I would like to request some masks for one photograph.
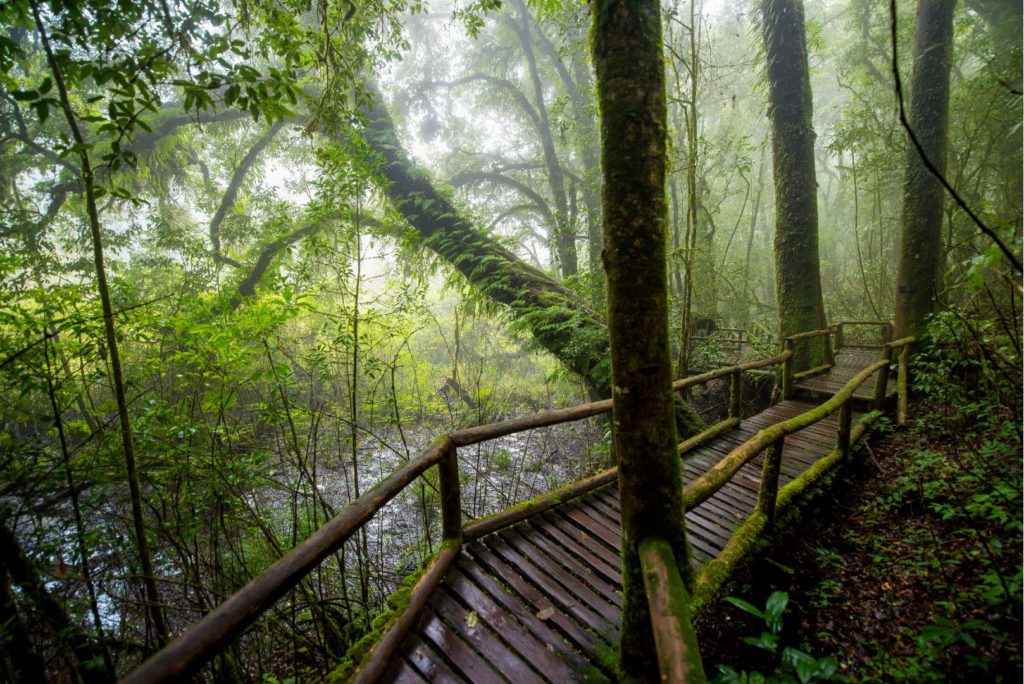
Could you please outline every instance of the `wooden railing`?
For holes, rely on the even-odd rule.
[[[789,351],[790,355],[783,367],[782,388],[782,396],[786,399],[793,398],[795,391],[795,383],[802,379],[827,372],[834,366],[834,355],[832,343],[832,329],[822,329],[792,335],[787,337],[783,340],[784,351]],[[822,356],[825,363],[810,369],[795,373],[795,353],[797,342],[822,337]]]
[[[325,559],[337,550],[385,505],[430,468],[437,466],[442,514],[442,543],[412,590],[406,609],[393,620],[357,673],[356,682],[373,682],[382,675],[392,654],[413,625],[429,597],[460,552],[462,544],[535,515],[616,480],[618,468],[612,468],[502,512],[463,525],[460,502],[458,448],[533,429],[584,419],[611,411],[613,401],[609,399],[511,420],[456,431],[434,441],[426,450],[380,482],[265,571],[120,681],[132,684],[156,684],[179,681],[198,671]],[[883,358],[856,376],[839,394],[809,412],[763,429],[683,490],[687,509],[692,509],[714,494],[744,465],[765,449],[769,449],[757,510],[772,521],[776,504],[779,465],[784,437],[817,422],[839,409],[839,446],[848,455],[850,438],[850,399],[855,389],[876,371],[887,369],[878,384],[883,386],[894,350],[899,348],[901,362],[906,362],[911,337],[887,344]],[[681,456],[740,424],[743,372],[783,364],[783,382],[793,386],[792,361],[795,341],[830,334],[828,330],[790,336],[782,353],[775,356],[712,371],[676,381],[671,387],[676,391],[729,376],[731,389],[728,417],[678,445]],[[901,386],[905,389],[905,363],[901,363]]]
[[[661,537],[651,536],[638,543],[638,553],[649,610],[661,681],[670,684],[703,684],[706,680],[700,656],[698,643],[691,619],[688,592],[679,573],[677,560],[668,542]]]
[[[835,348],[851,347],[869,349],[880,349],[893,338],[893,325],[890,321],[876,320],[845,320],[834,323],[831,327],[835,341]],[[878,327],[880,340],[878,344],[870,343],[848,344],[846,340],[846,327],[864,327]]]
[[[881,408],[886,392],[889,370],[895,351],[899,348],[898,413],[901,424],[906,419],[907,397],[907,372],[913,336],[885,343],[881,358],[854,376],[829,400],[797,416],[765,428],[734,449],[703,475],[684,489],[684,502],[687,510],[694,509],[723,487],[748,463],[763,451],[767,451],[754,515],[734,533],[722,553],[703,568],[696,583],[702,597],[698,608],[717,590],[726,576],[722,564],[752,548],[754,541],[764,532],[772,529],[780,499],[779,477],[785,437],[812,426],[838,410],[836,457],[838,463],[845,465],[850,459],[853,440],[852,405],[856,390],[878,372],[875,397],[876,408]],[[638,545],[662,681],[697,684],[706,681],[690,619],[694,606],[678,571],[666,568],[672,557],[671,547],[663,540],[652,536]],[[819,475],[811,469],[799,476],[790,486],[798,485],[801,478]],[[800,339],[826,334],[830,331],[817,331],[793,337]],[[787,366],[792,358],[793,344],[787,344],[785,353]]]
[[[387,630],[357,676],[359,682],[373,682],[383,673],[392,652],[414,623],[416,617],[452,562],[457,559],[462,544],[547,510],[572,497],[579,496],[617,479],[617,468],[611,468],[585,480],[571,484],[523,504],[466,525],[462,524],[457,458],[458,448],[529,430],[579,420],[609,412],[613,401],[609,399],[497,423],[463,429],[437,439],[422,453],[384,479],[269,568],[121,680],[125,684],[157,684],[182,680],[200,669],[331,554],[335,552],[379,510],[431,467],[438,467],[443,537],[440,551],[432,558],[412,591],[408,605]],[[783,364],[792,352],[784,352],[776,356],[713,371],[673,382],[675,392],[727,376],[731,377],[730,416],[679,445],[680,455],[696,448],[739,424],[743,372]]]

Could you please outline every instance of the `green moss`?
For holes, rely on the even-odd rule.
[[[326,681],[330,684],[342,684],[351,680],[387,630],[406,610],[409,606],[413,590],[426,570],[442,550],[453,544],[458,544],[458,540],[444,540],[437,552],[422,562],[419,569],[404,578],[401,587],[386,598],[389,608],[373,619],[370,630],[349,648],[340,662],[329,674]]]
[[[762,537],[767,521],[763,513],[755,512],[733,535],[725,549],[714,559],[700,569],[691,597],[691,609],[694,617],[710,604],[716,593],[740,567],[762,549],[770,545],[770,541]],[[824,457],[779,491],[777,505],[776,531],[783,529],[797,520],[805,503],[815,498],[828,489],[838,473],[843,460],[837,448]],[[862,417],[854,427],[851,436],[851,448],[858,443],[880,416],[880,412],[871,412]]]

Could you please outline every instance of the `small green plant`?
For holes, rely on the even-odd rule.
[[[836,674],[838,663],[833,657],[817,658],[799,649],[783,646],[780,651],[783,622],[782,616],[789,602],[788,593],[776,590],[768,597],[763,610],[744,600],[734,597],[725,597],[726,601],[763,621],[767,630],[762,632],[756,637],[745,637],[742,641],[780,658],[773,673],[764,673],[757,671],[739,671],[727,666],[719,666],[719,674],[712,680],[712,684],[808,684],[812,682],[833,681],[840,679]]]

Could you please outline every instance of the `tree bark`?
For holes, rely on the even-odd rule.
[[[620,666],[625,680],[660,681],[649,610],[637,547],[638,543],[654,535],[668,541],[683,578],[691,575],[683,514],[681,461],[678,456],[673,418],[672,365],[669,347],[666,249],[668,222],[665,189],[666,157],[666,103],[659,3],[654,0],[596,0],[592,4],[592,45],[600,110],[603,183],[604,248],[613,388],[613,443],[618,462],[622,510],[623,601],[620,650]]]
[[[814,151],[815,134],[812,125],[812,105],[802,0],[760,0],[760,24],[765,50],[769,96],[768,115],[771,124],[776,210],[775,251],[776,281],[781,337],[826,327],[821,287]],[[821,363],[822,352],[817,345],[801,345],[797,347],[796,370],[802,370]]]
[[[908,143],[903,194],[901,245],[896,297],[895,328],[897,338],[924,333],[928,316],[936,311],[942,267],[942,231],[944,191],[939,181],[927,170],[916,148]],[[949,79],[953,38],[953,15],[957,0],[921,0],[918,4],[909,118],[909,123],[929,159],[941,175],[946,172],[949,104]]]

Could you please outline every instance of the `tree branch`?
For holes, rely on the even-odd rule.
[[[213,254],[216,261],[227,264],[238,269],[242,265],[235,260],[223,254],[221,250],[220,229],[229,209],[234,206],[238,193],[245,178],[258,157],[284,125],[280,120],[272,126],[250,149],[236,168],[231,181],[223,196],[220,204],[209,226],[209,232]]]

